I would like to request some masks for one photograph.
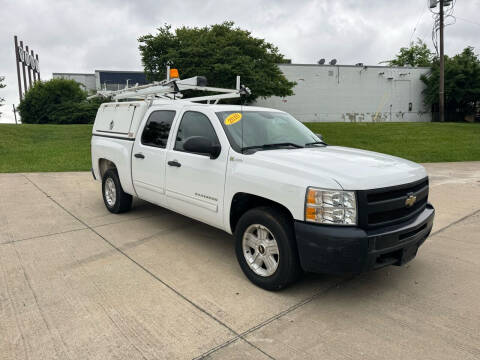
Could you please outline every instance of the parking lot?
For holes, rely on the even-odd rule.
[[[480,162],[426,164],[431,182],[430,199],[437,211],[432,235],[421,248],[416,259],[404,267],[390,267],[357,276],[306,275],[301,282],[281,292],[268,292],[255,287],[245,278],[236,261],[232,237],[223,232],[158,207],[137,200],[129,213],[118,215],[108,213],[102,201],[100,183],[93,181],[90,173],[52,173],[0,174],[0,359],[166,359],[207,357],[215,359],[480,359]]]

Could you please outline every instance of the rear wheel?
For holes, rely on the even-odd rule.
[[[128,211],[131,209],[132,201],[132,196],[124,192],[119,179],[117,171],[114,169],[109,169],[104,173],[102,180],[102,192],[105,205],[110,212],[115,213],[120,213]]]
[[[301,272],[291,218],[280,210],[272,207],[260,207],[248,211],[240,218],[235,230],[237,260],[246,276],[256,285],[267,290],[280,290],[297,280]]]

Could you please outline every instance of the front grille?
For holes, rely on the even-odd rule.
[[[425,208],[428,201],[429,183],[427,178],[411,183],[392,187],[369,190],[358,191],[359,219],[359,225],[364,228],[372,228],[391,225],[409,220],[422,212]],[[416,202],[411,206],[406,206],[406,199],[413,194],[416,198]]]

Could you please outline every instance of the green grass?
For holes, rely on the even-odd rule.
[[[471,124],[457,123],[310,123],[306,124],[315,132],[322,134],[326,142],[332,145],[339,145],[366,149],[399,156],[418,162],[480,161],[480,123]],[[83,171],[91,168],[90,153],[91,125],[5,125],[0,125],[0,172]]]
[[[480,123],[343,123],[309,123],[305,124],[316,133],[321,133],[328,144],[359,148],[394,155],[417,162],[444,162],[467,161],[480,161]]]
[[[90,142],[92,129],[92,125],[13,125],[1,124],[0,129],[0,172],[36,172],[59,171],[82,171],[91,169],[90,150]]]

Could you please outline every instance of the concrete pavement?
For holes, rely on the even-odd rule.
[[[308,275],[299,283],[279,293],[271,293],[255,287],[243,276],[235,258],[232,238],[225,233],[145,202],[136,201],[131,213],[112,215],[104,207],[99,183],[92,180],[90,173],[0,174],[0,359],[177,359],[204,357],[215,359],[472,359],[480,359],[480,173],[480,162],[426,164],[431,180],[431,200],[438,210],[433,233],[420,250],[416,259],[405,267],[391,267],[354,277]]]

